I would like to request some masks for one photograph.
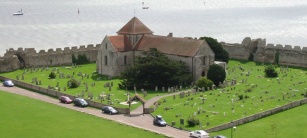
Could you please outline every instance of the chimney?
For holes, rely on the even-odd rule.
[[[173,37],[173,33],[171,32],[170,32],[167,37]]]

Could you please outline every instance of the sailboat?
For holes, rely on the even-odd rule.
[[[149,9],[149,7],[145,7],[144,4],[144,2],[142,2],[143,7],[141,8],[144,9]]]

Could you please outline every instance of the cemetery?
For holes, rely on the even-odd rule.
[[[95,73],[96,64],[63,66],[61,67],[47,67],[49,66],[27,68],[7,73],[1,73],[0,75],[6,77],[11,78],[58,91],[71,95],[88,99],[117,107],[127,108],[127,104],[121,104],[137,93],[147,100],[153,97],[175,92],[180,92],[176,95],[167,97],[156,102],[155,109],[152,115],[162,115],[165,120],[171,125],[175,127],[187,130],[199,129],[208,129],[236,120],[291,103],[303,99],[307,94],[306,83],[307,69],[296,68],[285,66],[277,67],[278,77],[274,78],[265,77],[264,72],[265,64],[252,62],[235,60],[231,60],[227,66],[227,77],[225,81],[220,83],[220,86],[214,86],[206,88],[199,88],[195,89],[193,85],[189,87],[175,86],[164,87],[153,90],[145,90],[141,88],[136,88],[131,91],[118,89],[118,85],[121,79],[99,75]],[[81,85],[77,88],[69,88],[67,83],[71,78],[75,78]],[[199,120],[192,126],[187,125],[188,119]],[[131,111],[141,105],[141,103],[131,104]],[[56,76],[53,80],[48,77],[51,72],[55,72]]]
[[[89,100],[98,102],[106,105],[110,105],[121,108],[126,108],[130,107],[126,103],[130,97],[134,96],[136,92],[140,94],[146,100],[158,95],[165,93],[166,92],[156,90],[152,90],[136,89],[133,91],[123,90],[119,89],[118,84],[120,83],[120,79],[116,78],[111,79],[106,76],[96,74],[95,72],[96,64],[87,64],[85,65],[77,65],[54,67],[50,67],[46,66],[42,67],[35,67],[22,69],[7,73],[1,73],[0,75],[9,78],[45,88],[46,88],[60,92],[77,97],[80,97]],[[76,79],[81,85],[77,88],[69,88],[67,82],[72,78]],[[131,110],[136,108],[142,104],[134,100],[131,105]],[[48,76],[52,73],[50,72],[55,72],[56,76],[53,80]]]
[[[229,123],[233,121],[278,107],[306,98],[307,89],[306,86],[306,80],[307,74],[306,69],[294,68],[283,66],[278,67],[277,70],[279,76],[275,78],[269,78],[264,76],[264,65],[261,63],[231,60],[228,65],[226,81],[220,84],[220,87],[200,88],[186,91],[174,96],[168,97],[157,102],[159,106],[153,114],[158,115],[158,114],[163,115],[166,121],[175,127],[190,130],[201,128],[201,129],[208,130],[222,124]],[[187,122],[188,118],[200,121],[194,126],[189,126]],[[183,124],[179,121],[182,119],[184,120]]]

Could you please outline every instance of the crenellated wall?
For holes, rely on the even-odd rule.
[[[279,65],[293,66],[302,67],[307,67],[307,47],[305,47],[301,48],[300,46],[296,46],[292,47],[291,45],[286,45],[284,46],[280,44],[275,45],[273,44],[267,44],[266,46],[266,41],[267,40],[258,38],[259,39],[253,39],[253,40],[248,37],[246,37],[242,42],[241,44],[235,43],[237,44],[233,44],[222,42],[221,43],[224,49],[229,53],[229,57],[235,59],[249,60],[248,59],[252,53],[253,57],[253,60],[259,62],[271,63],[275,63],[275,61],[278,61]]]
[[[100,46],[100,44],[96,44],[96,46],[92,45],[94,44],[90,44],[86,46],[84,45],[79,46],[79,48],[76,46],[69,48],[71,47],[65,47],[64,49],[58,48],[55,49],[41,50],[38,52],[33,48],[19,48],[15,50],[11,48],[7,50],[3,57],[0,57],[0,72],[5,72],[15,70],[23,67],[40,66],[50,66],[71,65],[72,63],[72,55],[76,55],[75,56],[77,59],[78,55],[84,55],[88,58],[90,62],[95,62],[97,57],[97,50]]]

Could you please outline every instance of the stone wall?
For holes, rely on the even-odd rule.
[[[50,96],[58,98],[59,97],[64,95],[67,96],[73,100],[77,97],[70,95],[53,90],[45,88],[35,85],[34,85],[27,83],[21,81],[15,80],[1,76],[0,75],[0,80],[3,81],[8,79],[12,80],[15,85],[21,87],[36,91]],[[88,102],[89,106],[100,109],[104,106],[106,105],[98,102],[97,102],[86,99],[84,99]],[[122,114],[130,114],[130,109],[128,108],[117,108],[115,107],[121,115]]]
[[[7,50],[3,57],[0,58],[0,72],[4,72],[11,71],[24,67],[39,66],[50,66],[71,65],[72,63],[72,55],[76,55],[75,56],[77,59],[78,55],[85,55],[88,59],[91,62],[95,62],[97,58],[97,50],[100,46],[100,44],[96,44],[96,46],[92,45],[94,44],[89,44],[86,48],[84,44],[78,47],[74,46],[76,47],[66,47],[63,49],[60,48],[52,49],[47,50],[49,51],[41,50],[38,52],[33,48],[19,48],[16,50],[12,49],[12,48]]]
[[[212,128],[206,129],[207,132],[214,132],[226,129],[231,128],[234,126],[236,126],[244,124],[250,122],[266,117],[277,113],[280,112],[293,108],[307,103],[307,99],[305,97],[304,99],[290,103],[286,105],[269,110],[256,114],[249,116],[238,120],[234,120],[231,124],[231,122],[217,126]]]
[[[267,40],[258,38],[259,39],[251,39],[247,36],[242,42],[241,44],[237,43],[233,44],[222,42],[221,43],[224,49],[229,53],[229,57],[235,59],[249,60],[250,55],[253,55],[253,60],[257,62],[274,63],[278,60],[279,65],[290,66],[305,67],[306,69],[307,65],[307,47],[305,47],[301,48],[300,46],[296,46],[292,47],[291,45],[286,45],[284,46],[280,44],[275,45],[273,44],[267,44],[266,46],[266,41]]]
[[[14,70],[16,70],[20,68],[20,63],[17,56],[12,56],[11,58],[1,57],[0,58],[0,72],[8,72]]]

